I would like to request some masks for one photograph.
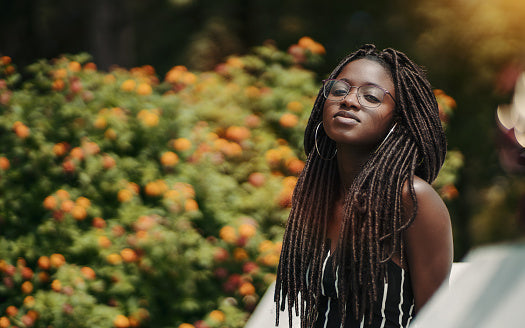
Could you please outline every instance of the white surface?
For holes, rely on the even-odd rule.
[[[525,327],[525,245],[507,245],[486,247],[471,252],[467,258],[469,265],[451,284],[449,289],[440,289],[418,315],[415,321],[419,328],[519,328]]]

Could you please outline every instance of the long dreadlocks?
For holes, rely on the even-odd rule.
[[[435,179],[444,161],[446,150],[446,141],[439,117],[437,103],[429,83],[422,69],[401,52],[389,48],[378,53],[374,45],[366,45],[342,60],[328,78],[335,79],[347,63],[358,59],[365,58],[378,61],[389,70],[395,86],[396,102],[396,128],[386,138],[378,151],[372,153],[350,188],[345,194],[341,233],[334,257],[336,273],[339,277],[338,286],[343,326],[349,309],[357,321],[367,315],[370,319],[374,304],[378,299],[378,287],[385,277],[385,264],[398,251],[404,264],[404,245],[402,234],[413,221],[417,212],[417,202],[413,186],[414,174],[430,183]],[[335,153],[335,142],[322,133],[317,136],[317,147],[326,154],[321,157],[314,149],[316,127],[322,120],[322,113],[325,101],[321,88],[314,105],[305,132],[304,144],[307,160],[294,191],[291,210],[286,228],[277,276],[274,300],[282,312],[288,304],[289,320],[291,326],[294,307],[296,315],[300,315],[302,328],[311,327],[316,318],[321,283],[322,261],[330,246],[326,238],[327,221],[332,214],[331,207],[337,196],[334,191],[339,188],[339,175],[335,160],[325,160]],[[411,216],[406,217],[402,204],[403,188],[406,184],[413,204]],[[277,324],[280,311],[277,311]]]

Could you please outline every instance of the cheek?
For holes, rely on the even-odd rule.
[[[390,113],[386,113],[380,114],[375,118],[371,121],[373,122],[375,127],[378,128],[387,127],[391,126],[394,120],[394,113],[392,112],[388,112]]]

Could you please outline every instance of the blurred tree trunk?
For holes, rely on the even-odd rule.
[[[133,7],[129,5],[129,1],[121,0],[108,1],[104,0],[95,0],[90,3],[91,7],[91,18],[89,24],[89,33],[91,53],[95,58],[101,69],[107,69],[113,65],[118,65],[126,67],[130,67],[136,64],[136,50],[135,33],[133,23]]]

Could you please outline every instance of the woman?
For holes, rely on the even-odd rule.
[[[377,51],[373,45],[366,45],[344,59],[323,83],[314,105],[305,133],[304,145],[308,159],[294,191],[292,206],[284,237],[276,283],[275,300],[281,311],[288,305],[290,325],[292,321],[292,308],[301,315],[301,327],[405,327],[449,275],[453,254],[451,226],[447,208],[430,184],[437,176],[446,155],[446,141],[439,117],[438,107],[430,85],[421,69],[402,53],[392,49]]]

